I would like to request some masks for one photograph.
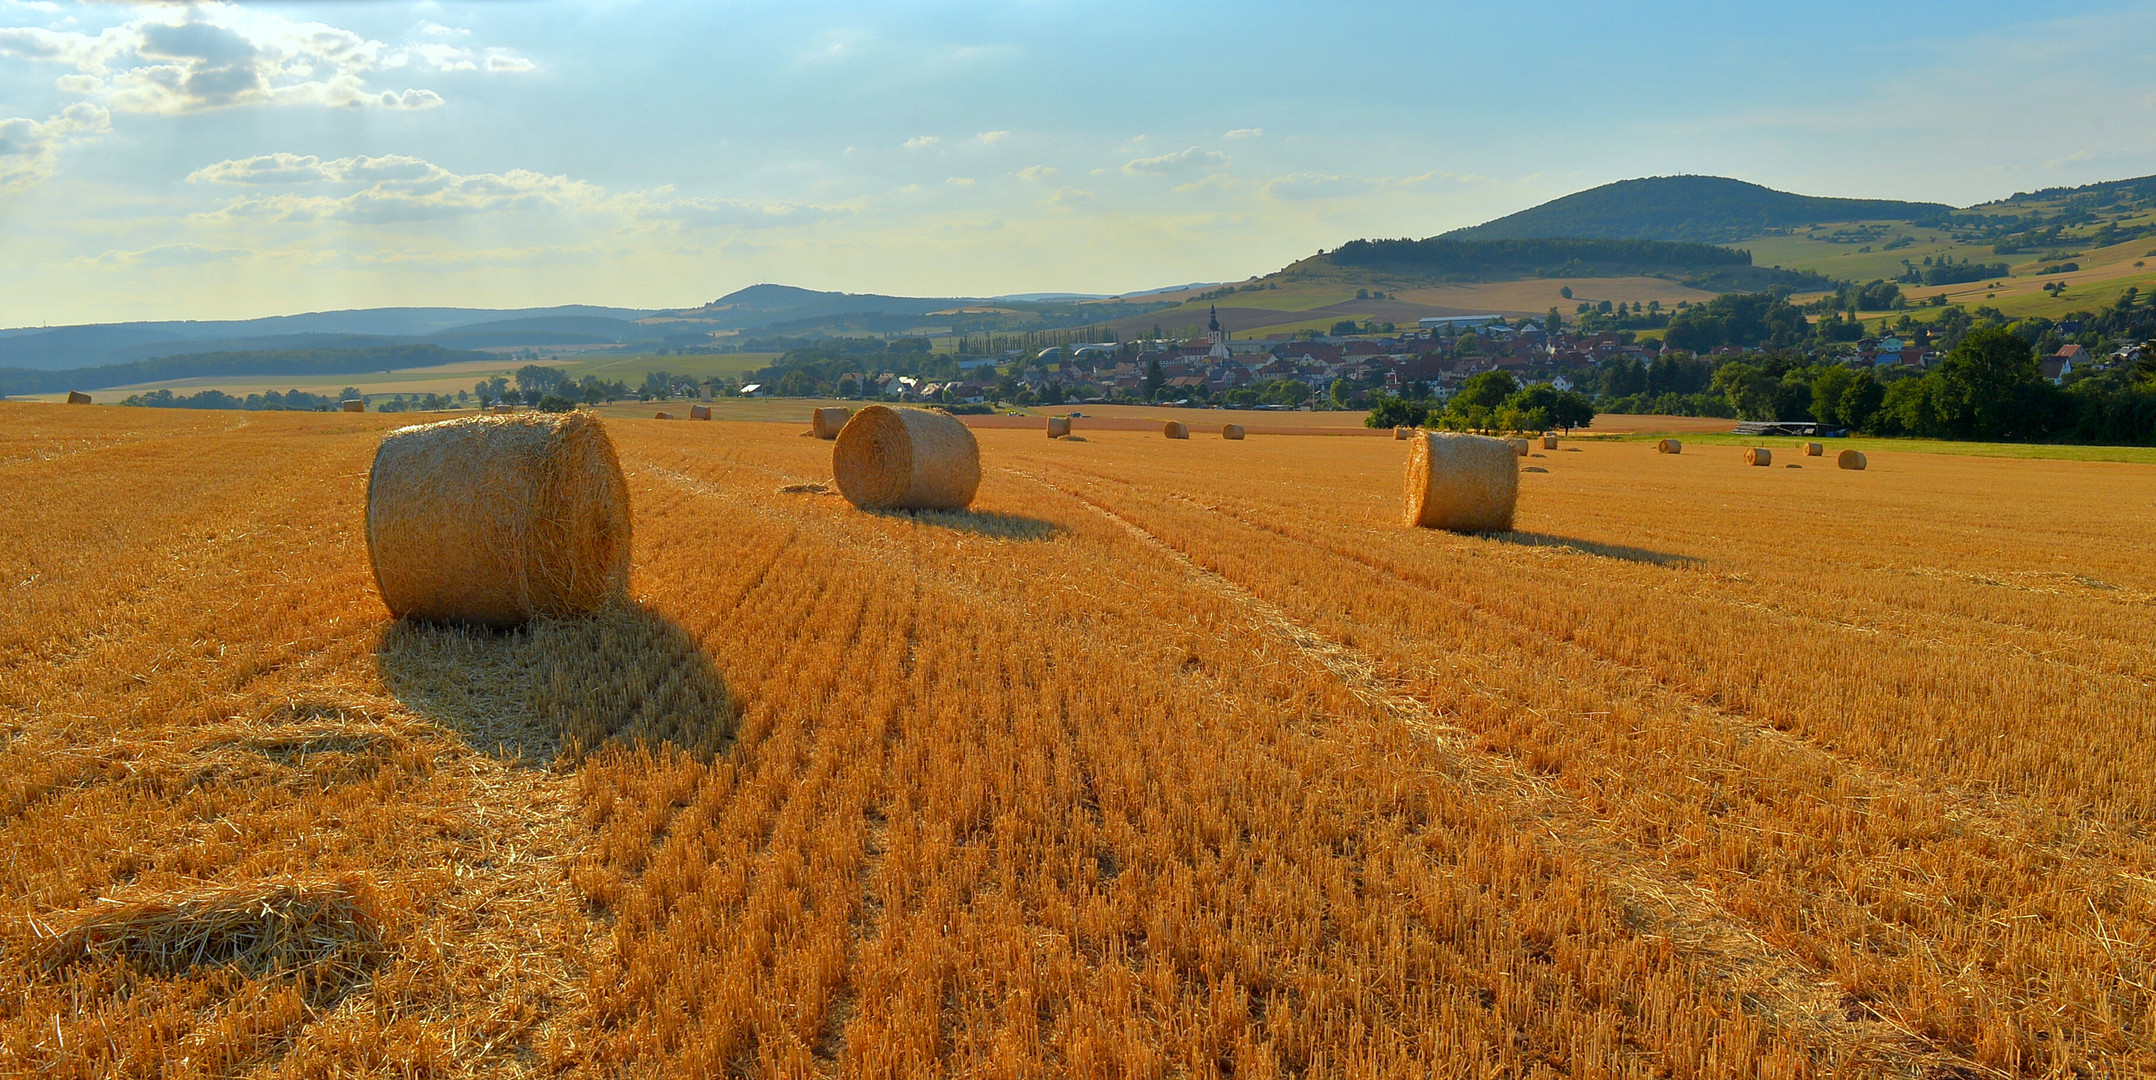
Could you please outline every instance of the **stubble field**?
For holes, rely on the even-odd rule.
[[[1278,1076],[2124,1076],[2156,1072],[2156,759],[2146,752],[2156,719],[2156,475],[2149,466],[1877,452],[1868,471],[1743,467],[1729,446],[1662,458],[1639,442],[1581,443],[1526,459],[1518,533],[1474,538],[1399,527],[1400,446],[1377,439],[1082,432],[1084,442],[983,429],[983,491],[971,514],[868,515],[810,487],[828,477],[830,446],[774,424],[611,421],[636,503],[633,603],[618,612],[497,635],[391,625],[374,593],[360,528],[366,465],[393,417],[0,406],[0,1073],[58,1076]],[[193,933],[207,906],[276,940]]]

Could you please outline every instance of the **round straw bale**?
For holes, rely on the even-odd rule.
[[[1245,430],[1242,425],[1229,423],[1222,427],[1222,439],[1227,440],[1241,440],[1245,438]]]
[[[1518,473],[1514,450],[1505,440],[1480,436],[1420,432],[1410,443],[1406,474],[1404,508],[1406,521],[1411,526],[1440,528],[1458,532],[1510,531],[1517,501]]]
[[[833,452],[833,474],[841,494],[862,509],[965,509],[974,498],[980,479],[979,449],[973,433],[952,415],[942,410],[900,409],[871,404],[853,415],[838,435]]]
[[[1664,438],[1657,443],[1657,453],[1666,454],[1672,455],[1681,454],[1682,446],[1679,440]]]
[[[85,393],[70,390],[67,395],[66,403],[71,405],[78,404],[89,404],[93,403],[92,397]]]
[[[1071,420],[1067,417],[1048,417],[1046,423],[1047,436],[1052,439],[1067,436],[1071,433]]]
[[[1558,436],[1551,434],[1544,434],[1541,441],[1542,449],[1547,450],[1553,450],[1558,449]]]
[[[1164,436],[1169,439],[1188,439],[1188,429],[1184,423],[1177,421],[1166,421],[1163,430]]]
[[[1845,470],[1862,471],[1868,466],[1866,457],[1862,452],[1852,449],[1843,449],[1837,456],[1837,463],[1839,468]]]
[[[1772,462],[1772,455],[1770,449],[1754,447],[1745,449],[1744,460],[1748,466],[1770,466]]]
[[[816,408],[812,415],[812,431],[816,438],[827,440],[834,440],[851,415],[851,410],[843,407]]]
[[[623,591],[628,577],[631,530],[628,488],[613,445],[598,418],[585,411],[464,418],[398,429],[386,436],[378,449],[368,484],[366,528],[370,555],[380,594],[394,617],[507,628],[537,616],[575,615],[596,609]]]
[[[1802,456],[1813,457],[1821,457],[1824,453],[1823,443],[1815,442],[1805,442],[1801,448]]]
[[[701,420],[708,421],[712,419],[710,408],[705,405],[692,405],[690,411],[690,418],[693,420]]]
[[[340,402],[340,410],[347,413],[365,413],[365,401],[361,399],[345,399]]]
[[[1396,441],[1402,441],[1407,440],[1413,437],[1415,433],[1414,429],[1402,426],[1394,428],[1394,437]]]
[[[661,420],[670,420],[673,418],[671,413],[664,411],[660,411],[655,414],[654,419]]]
[[[1530,449],[1529,441],[1525,439],[1513,439],[1509,441],[1512,449],[1515,455],[1521,457],[1525,457],[1529,455]]]

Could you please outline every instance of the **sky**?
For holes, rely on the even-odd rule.
[[[1731,176],[1805,194],[1973,203],[2028,190],[2156,173],[2156,5],[2145,3],[1882,3],[1300,2],[758,3],[730,0],[118,4],[0,0],[0,327],[153,319],[221,319],[376,306],[694,306],[757,282],[901,295],[984,296],[1040,292],[1121,293],[1187,282],[1239,281],[1358,237],[1426,237],[1620,178],[1691,173]]]

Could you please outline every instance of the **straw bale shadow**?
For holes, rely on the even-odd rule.
[[[376,651],[383,684],[407,707],[462,736],[471,746],[527,765],[542,766],[564,757],[575,760],[609,742],[680,749],[705,760],[729,749],[738,724],[738,710],[721,675],[689,632],[645,607],[623,604],[584,618],[535,620],[516,630],[500,631],[401,622],[386,630]]]
[[[878,516],[907,519],[926,525],[962,531],[999,539],[1022,541],[1044,541],[1053,539],[1068,530],[1062,525],[1037,518],[991,511],[893,510],[870,511]]]
[[[1639,548],[1523,531],[1487,534],[1494,540],[1523,546],[1555,548],[1590,555],[1670,568],[1689,568],[1704,565],[1705,560],[1689,556],[1660,552]]]

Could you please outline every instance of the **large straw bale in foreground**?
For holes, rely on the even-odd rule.
[[[1553,434],[1544,434],[1541,441],[1542,449],[1547,450],[1554,450],[1559,448],[1559,443],[1558,436]]]
[[[692,405],[690,411],[690,418],[693,420],[701,420],[708,421],[712,419],[710,408],[704,405]]]
[[[1837,464],[1840,469],[1855,471],[1864,471],[1867,466],[1867,459],[1862,452],[1852,449],[1846,449],[1839,452],[1837,459]]]
[[[816,408],[812,414],[812,431],[816,438],[826,440],[835,440],[852,414],[850,409],[842,407]]]
[[[1417,435],[1410,443],[1406,475],[1404,507],[1406,522],[1412,526],[1440,528],[1458,532],[1510,531],[1517,501],[1518,473],[1514,450],[1506,440],[1479,436],[1430,433]]]
[[[1809,457],[1822,457],[1824,453],[1823,443],[1815,442],[1805,442],[1801,448],[1801,455]]]
[[[1769,466],[1772,462],[1771,450],[1766,448],[1754,447],[1745,449],[1743,457],[1746,465],[1751,466]]]
[[[1245,438],[1245,430],[1242,425],[1229,423],[1222,427],[1222,438],[1226,440],[1241,440]]]
[[[1177,421],[1166,421],[1163,427],[1163,435],[1169,439],[1188,439],[1188,429],[1184,423]]]
[[[833,474],[841,494],[862,509],[965,509],[973,499],[980,481],[979,449],[973,433],[952,415],[941,410],[899,409],[872,404],[855,413],[839,433],[833,451]]]
[[[1048,417],[1047,422],[1047,434],[1050,439],[1068,436],[1071,431],[1071,420],[1067,417]]]
[[[597,417],[583,412],[474,417],[398,429],[383,438],[367,486],[367,537],[378,589],[396,617],[503,628],[520,624],[533,617],[588,613],[622,592],[628,578],[631,526],[627,485],[613,446]]]
[[[85,393],[70,390],[67,395],[66,403],[71,405],[78,404],[89,404],[93,403],[92,397]]]
[[[1682,446],[1679,440],[1664,438],[1657,443],[1657,452],[1661,454],[1675,455],[1681,454]]]

